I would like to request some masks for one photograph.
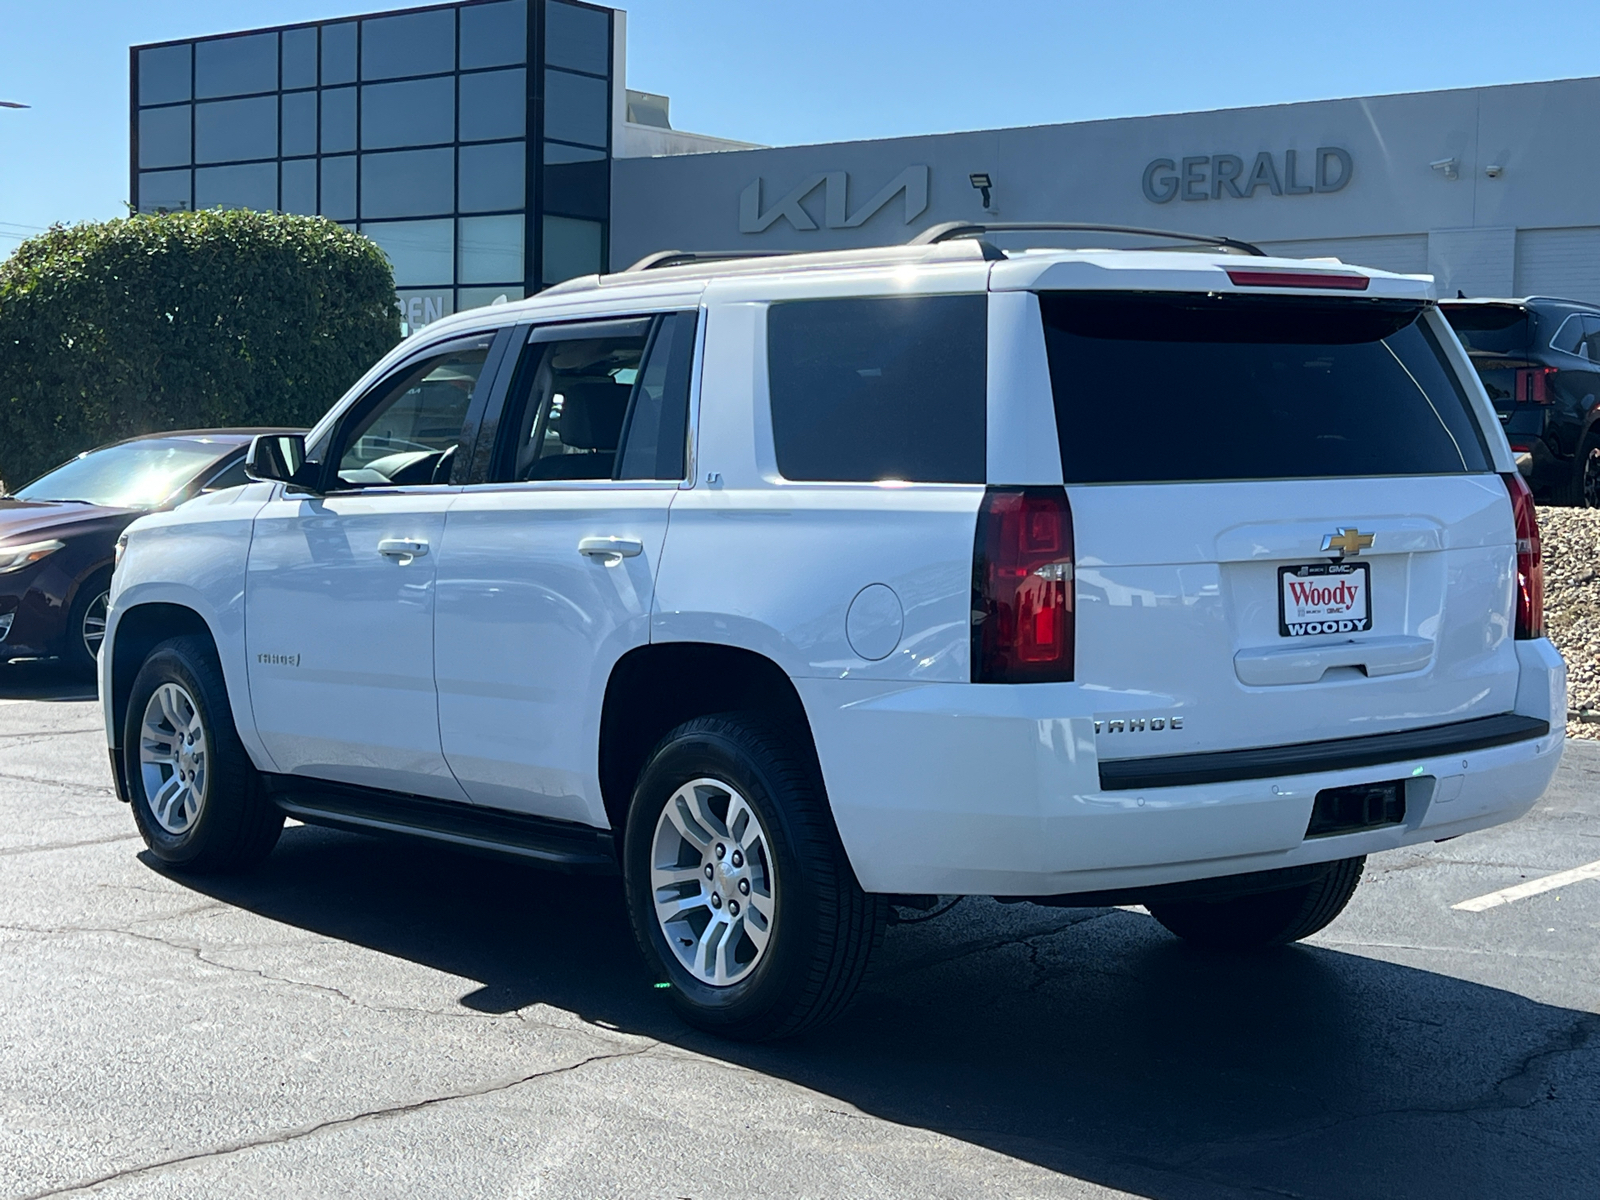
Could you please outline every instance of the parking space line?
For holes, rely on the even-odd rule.
[[[1455,904],[1452,909],[1463,911],[1479,912],[1524,898],[1557,889],[1568,884],[1590,879],[1600,879],[1600,860],[1588,864],[1542,877]]]

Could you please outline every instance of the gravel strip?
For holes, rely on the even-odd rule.
[[[1537,511],[1540,524],[1544,571],[1546,632],[1566,659],[1568,670],[1568,712],[1594,712],[1596,720],[1592,722],[1569,718],[1568,735],[1600,741],[1600,510],[1541,506]]]

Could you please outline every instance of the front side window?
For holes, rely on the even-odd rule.
[[[684,478],[689,386],[697,315],[688,312],[536,329],[526,350],[504,426],[507,437],[494,478],[501,481],[648,479],[677,480]]]
[[[336,469],[338,488],[448,485],[470,405],[485,364],[490,342],[482,341],[427,358],[410,365],[376,389],[377,400],[364,412],[358,408],[356,417],[343,434]]]

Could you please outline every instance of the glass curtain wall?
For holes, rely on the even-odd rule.
[[[132,189],[134,206],[144,212],[230,207],[325,215],[374,239],[394,266],[402,318],[415,329],[457,309],[514,299],[566,278],[603,269],[607,247],[612,79],[612,12],[566,0],[475,0],[465,3],[133,49]]]

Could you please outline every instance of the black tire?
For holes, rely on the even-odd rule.
[[[74,670],[93,670],[96,665],[96,656],[85,642],[85,624],[93,609],[99,613],[99,628],[103,638],[104,628],[105,604],[110,588],[112,567],[105,567],[88,578],[80,585],[68,615],[62,643],[61,662]]]
[[[1232,950],[1257,949],[1290,943],[1314,934],[1330,924],[1346,906],[1361,879],[1365,856],[1337,861],[1327,873],[1313,883],[1215,901],[1194,901],[1146,905],[1152,916],[1174,934],[1186,940],[1210,948]]]
[[[1541,501],[1558,506],[1600,508],[1600,438],[1592,433],[1584,437],[1572,462],[1559,483],[1549,489],[1548,499]]]
[[[626,892],[634,933],[650,967],[671,984],[670,998],[684,1020],[699,1028],[742,1041],[788,1037],[838,1016],[852,999],[887,920],[883,898],[863,893],[845,856],[815,765],[792,742],[766,725],[739,713],[693,719],[673,730],[659,744],[641,773],[628,815],[623,854]],[[764,949],[743,978],[716,987],[688,969],[669,945],[655,906],[650,876],[659,822],[665,807],[682,786],[701,778],[717,779],[737,791],[761,824],[774,871],[772,919]]]
[[[283,827],[284,815],[266,796],[259,776],[241,744],[232,716],[223,675],[212,646],[204,637],[186,636],[163,641],[150,652],[133,682],[124,727],[122,752],[134,818],[149,851],[167,865],[198,873],[228,873],[246,870],[259,864],[274,848]],[[146,710],[157,690],[166,684],[176,684],[192,701],[203,730],[204,766],[195,814],[184,829],[170,831],[157,816],[142,767],[141,742]]]
[[[1592,433],[1585,437],[1578,454],[1574,472],[1576,494],[1571,502],[1578,506],[1594,509],[1600,508],[1600,438]]]

